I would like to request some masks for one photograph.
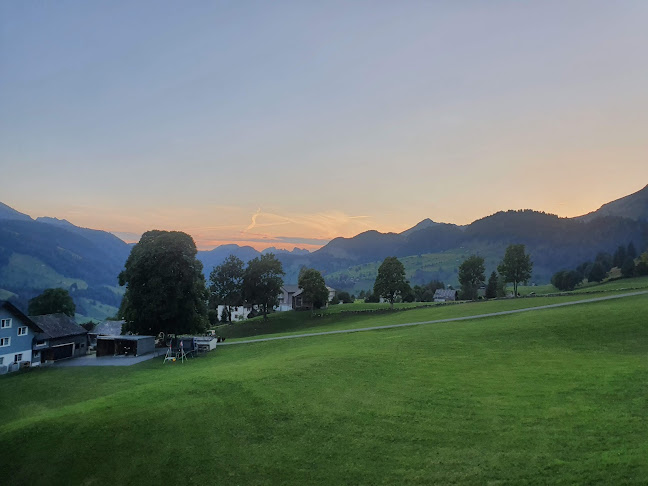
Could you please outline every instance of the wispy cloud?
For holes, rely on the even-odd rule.
[[[246,232],[254,228],[257,224],[256,219],[257,221],[257,218],[261,212],[261,208],[258,208],[256,212],[252,215],[252,219],[251,224],[242,232]]]

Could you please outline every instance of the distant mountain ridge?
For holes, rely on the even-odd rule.
[[[223,245],[208,251],[198,251],[198,258],[203,264],[205,277],[231,253],[246,262],[264,253],[273,252],[284,266],[286,283],[296,283],[300,269],[305,266],[320,269],[331,286],[344,290],[358,283],[348,269],[355,266],[382,261],[386,256],[409,257],[408,265],[412,272],[412,283],[421,283],[441,276],[447,280],[455,274],[459,258],[474,253],[488,256],[488,262],[495,262],[509,243],[524,243],[534,260],[534,277],[539,283],[548,281],[551,273],[593,259],[598,251],[613,252],[617,246],[631,241],[642,251],[648,242],[648,185],[640,191],[602,206],[599,210],[577,218],[564,218],[536,211],[502,211],[462,226],[425,219],[402,233],[382,233],[372,229],[350,238],[336,238],[312,253],[296,248],[291,251],[269,248],[260,252],[249,246]],[[110,233],[76,226],[68,221],[49,217],[32,218],[0,202],[0,296],[17,294],[23,305],[31,297],[52,286],[70,287],[85,314],[96,316],[116,311],[123,289],[117,288],[117,277],[133,247]],[[449,257],[435,259],[420,257],[435,254]],[[435,267],[424,266],[432,261],[444,261]]]
[[[598,210],[576,218],[586,221],[590,221],[596,217],[607,216],[615,216],[624,217],[639,221],[648,221],[648,184],[644,188],[634,193],[603,205]]]
[[[32,219],[31,217],[25,214],[19,212],[5,204],[0,201],[0,219],[7,219],[16,220],[31,221]]]

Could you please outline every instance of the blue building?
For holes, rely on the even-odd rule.
[[[8,371],[14,371],[26,366],[38,366],[41,362],[41,357],[39,351],[33,351],[36,340],[36,336],[41,334],[43,330],[27,316],[11,303],[6,301],[0,301],[0,373]]]

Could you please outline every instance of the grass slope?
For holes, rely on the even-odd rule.
[[[542,296],[513,299],[502,299],[473,302],[463,302],[440,304],[427,303],[405,304],[396,305],[397,312],[389,311],[389,304],[362,304],[333,306],[312,317],[309,312],[286,312],[271,314],[266,322],[260,317],[229,325],[221,325],[216,328],[217,334],[228,339],[246,338],[256,336],[299,334],[307,332],[320,332],[344,329],[352,329],[395,324],[445,319],[478,315],[592,299],[623,293],[618,290],[590,295],[572,294],[553,296]],[[369,305],[372,312],[363,312]]]
[[[644,484],[648,481],[648,325],[646,318],[648,296],[637,297],[488,319],[363,333],[225,347],[187,364],[162,365],[159,359],[129,368],[45,369],[0,378],[0,441],[15,445],[3,449],[3,463],[9,466],[11,484],[485,484]]]

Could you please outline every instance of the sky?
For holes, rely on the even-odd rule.
[[[317,249],[336,236],[350,237],[369,229],[400,232],[425,219],[464,225],[500,210],[531,208],[571,218],[597,209],[603,204],[641,189],[648,183],[648,8],[647,1],[324,1],[38,1],[0,2],[0,201],[26,214],[66,219],[77,225],[106,230],[132,242],[149,229],[180,230],[191,234],[201,250],[229,243],[264,247]]]

